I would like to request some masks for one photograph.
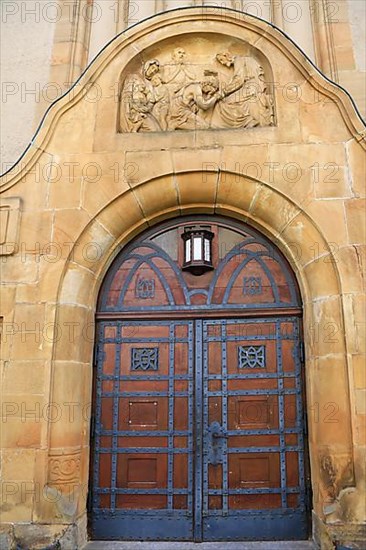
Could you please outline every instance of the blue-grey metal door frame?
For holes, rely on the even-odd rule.
[[[302,385],[300,351],[300,319],[280,316],[275,318],[246,319],[131,321],[101,321],[98,325],[98,335],[92,496],[91,508],[93,537],[110,540],[252,540],[299,539],[308,537],[308,520],[304,466],[304,429],[302,409]],[[119,438],[132,434],[118,430],[118,405],[121,395],[128,397],[168,397],[168,431],[144,432],[143,435],[168,437],[168,448],[144,448],[144,452],[168,453],[168,487],[158,489],[122,489],[117,486],[116,474],[118,455],[132,450],[118,446]],[[256,395],[264,392],[276,395],[278,400],[279,428],[275,431],[281,441],[278,447],[228,448],[225,437],[238,434],[228,431],[227,414],[228,397],[233,394]],[[120,381],[139,379],[168,379],[156,373],[122,376],[119,369],[121,345],[143,342],[150,346],[165,341],[169,346],[169,392],[125,392],[120,389]],[[280,488],[230,489],[228,485],[228,455],[235,452],[246,453],[276,452],[280,454]],[[277,363],[276,374],[244,372],[229,376],[227,368],[226,346],[229,341],[262,340],[275,339]],[[281,495],[282,508],[262,510],[232,510],[228,505],[230,495],[237,494],[277,493]],[[155,510],[120,509],[116,505],[116,497],[123,494],[167,494],[167,508]],[[189,398],[188,432],[174,431],[174,383],[175,379],[186,379],[188,384],[187,392],[178,393]],[[208,390],[209,379],[220,379],[222,386],[220,393],[222,401],[222,423],[215,433],[209,424],[208,398],[215,393]],[[228,379],[269,378],[277,378],[277,388],[272,390],[228,390]],[[276,333],[269,336],[264,330],[263,336],[227,336],[226,327],[247,323],[264,326],[268,323],[276,323]],[[176,453],[187,453],[189,457],[188,489],[175,489],[173,485],[173,460]],[[152,325],[169,326],[169,338],[143,338],[133,335],[122,338],[122,329],[125,325],[138,327]],[[174,369],[174,344],[178,341],[188,344],[189,367],[187,375],[176,375]],[[286,484],[286,454],[289,450],[298,452],[299,461],[299,486],[288,488]],[[221,343],[222,374],[209,375],[208,345],[213,338]],[[222,490],[208,490],[208,468],[217,458],[218,450],[222,456]],[[283,371],[281,342],[291,338],[294,342],[295,373],[289,374]],[[286,428],[284,422],[284,395],[296,394],[297,414],[295,428]],[[99,487],[100,459],[104,453],[112,453],[111,487]],[[103,375],[104,345],[113,342],[117,347],[114,374]],[[101,404],[104,397],[113,398],[113,430],[104,430],[101,420]],[[174,494],[186,494],[188,506],[186,510],[174,510],[173,499]],[[210,494],[219,495],[222,500],[222,509],[211,510],[208,503]],[[188,446],[184,449],[174,449],[175,435],[187,436]],[[297,434],[297,445],[290,448],[285,446],[286,433]],[[299,496],[298,506],[294,509],[288,506],[287,496],[296,492]],[[187,338],[177,338],[174,331],[180,324],[188,327]],[[116,338],[104,338],[105,326],[117,326]],[[281,322],[292,323],[295,329],[290,335],[282,334]],[[99,503],[102,494],[110,494],[110,507],[104,510]],[[101,441],[102,436],[112,436],[112,448],[102,448]],[[209,336],[208,326],[221,326],[220,336]],[[114,390],[106,393],[102,387],[105,380],[114,381]],[[295,377],[295,388],[285,388],[284,379],[290,376]],[[247,435],[261,431],[248,430]],[[132,452],[138,453],[142,450],[135,447]],[[215,440],[215,455],[211,452]]]
[[[202,491],[203,483],[202,464],[204,448],[203,417],[203,357],[202,334],[203,324],[202,320],[196,320],[195,323],[195,420],[195,451],[194,464],[195,490],[194,529],[194,540],[198,542],[203,541],[203,532],[202,509],[203,496]]]

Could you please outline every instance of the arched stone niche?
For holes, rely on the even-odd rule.
[[[268,60],[263,53],[252,45],[241,40],[220,34],[202,32],[182,35],[181,40],[166,39],[145,49],[126,66],[120,80],[121,93],[120,97],[117,126],[118,132],[151,132],[229,128],[241,129],[276,125],[273,73]]]
[[[44,415],[39,423],[14,413],[6,427],[4,480],[18,482],[20,473],[33,484],[34,492],[9,496],[2,520],[13,525],[19,539],[36,529],[38,540],[48,544],[63,532],[73,548],[81,547],[86,535],[86,509],[88,481],[90,413],[94,336],[93,327],[97,296],[104,275],[119,249],[145,228],[181,214],[217,213],[245,221],[267,235],[284,253],[297,275],[303,299],[309,434],[314,519],[325,549],[334,540],[357,537],[364,517],[364,447],[359,369],[364,358],[362,257],[364,197],[364,127],[345,92],[325,80],[296,47],[277,30],[253,17],[228,11],[219,16],[215,10],[195,8],[161,15],[130,29],[110,43],[66,96],[54,104],[20,163],[3,177],[1,189],[5,205],[14,197],[22,199],[11,203],[21,210],[17,230],[4,246],[8,254],[2,266],[4,324],[19,327],[23,321],[54,329],[55,337],[42,338],[41,343],[17,330],[2,341],[5,400],[14,400],[14,386],[20,402],[45,404],[56,403],[62,407],[61,420],[54,422]],[[254,55],[272,77],[277,120],[275,126],[138,133],[117,133],[121,86],[127,73],[140,70],[150,56],[166,58],[183,43],[188,55],[195,36],[206,44],[219,43],[241,55]],[[22,468],[12,468],[19,460]]]

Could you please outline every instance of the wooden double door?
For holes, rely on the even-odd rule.
[[[92,480],[90,510],[92,538],[127,540],[266,540],[307,538],[308,532],[305,479],[300,334],[299,318],[295,316],[274,315],[255,318],[208,318],[182,319],[102,320],[98,322],[92,466]]]

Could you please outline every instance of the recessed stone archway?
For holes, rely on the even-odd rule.
[[[323,518],[333,494],[333,507],[338,497],[328,479],[336,465],[342,473],[339,482],[344,484],[340,489],[356,485],[352,468],[351,419],[347,372],[347,357],[343,338],[334,338],[335,332],[341,334],[343,325],[341,287],[336,263],[332,260],[331,247],[309,216],[287,198],[260,182],[234,174],[218,174],[214,172],[203,174],[210,182],[198,190],[195,182],[204,176],[199,171],[165,176],[141,184],[110,202],[92,219],[79,236],[65,266],[58,293],[56,326],[63,328],[62,335],[55,343],[53,355],[51,403],[76,403],[73,421],[50,424],[50,445],[47,477],[41,481],[52,491],[61,490],[60,498],[53,504],[41,501],[39,513],[44,521],[58,514],[61,523],[74,522],[85,514],[88,476],[92,360],[94,340],[94,315],[99,288],[104,274],[120,249],[145,228],[154,225],[163,219],[174,218],[187,213],[217,213],[247,222],[263,232],[282,250],[296,273],[303,297],[308,408],[309,439],[315,514]],[[313,257],[313,243],[320,243],[328,249],[328,254]],[[94,257],[85,253],[91,243],[98,243]],[[319,416],[338,419],[336,424],[319,422]],[[74,474],[68,479],[60,474],[69,465]],[[336,389],[329,386],[329,376],[336,376],[338,381]],[[163,200],[153,200],[154,190],[159,189]]]

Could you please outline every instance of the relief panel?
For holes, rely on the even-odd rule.
[[[253,48],[246,44],[234,44],[230,47],[221,40],[213,41],[203,49],[196,51],[200,40],[197,36],[196,46],[192,43],[168,46],[152,53],[157,56],[149,58],[147,53],[144,60],[136,70],[132,69],[122,78],[118,128],[121,133],[158,132],[182,130],[219,129],[229,128],[240,129],[275,125],[274,98],[270,85],[271,79],[268,68],[264,66]]]
[[[67,454],[58,454],[56,450],[55,453],[49,457],[49,485],[55,485],[74,484],[80,481],[81,460],[79,451]]]

